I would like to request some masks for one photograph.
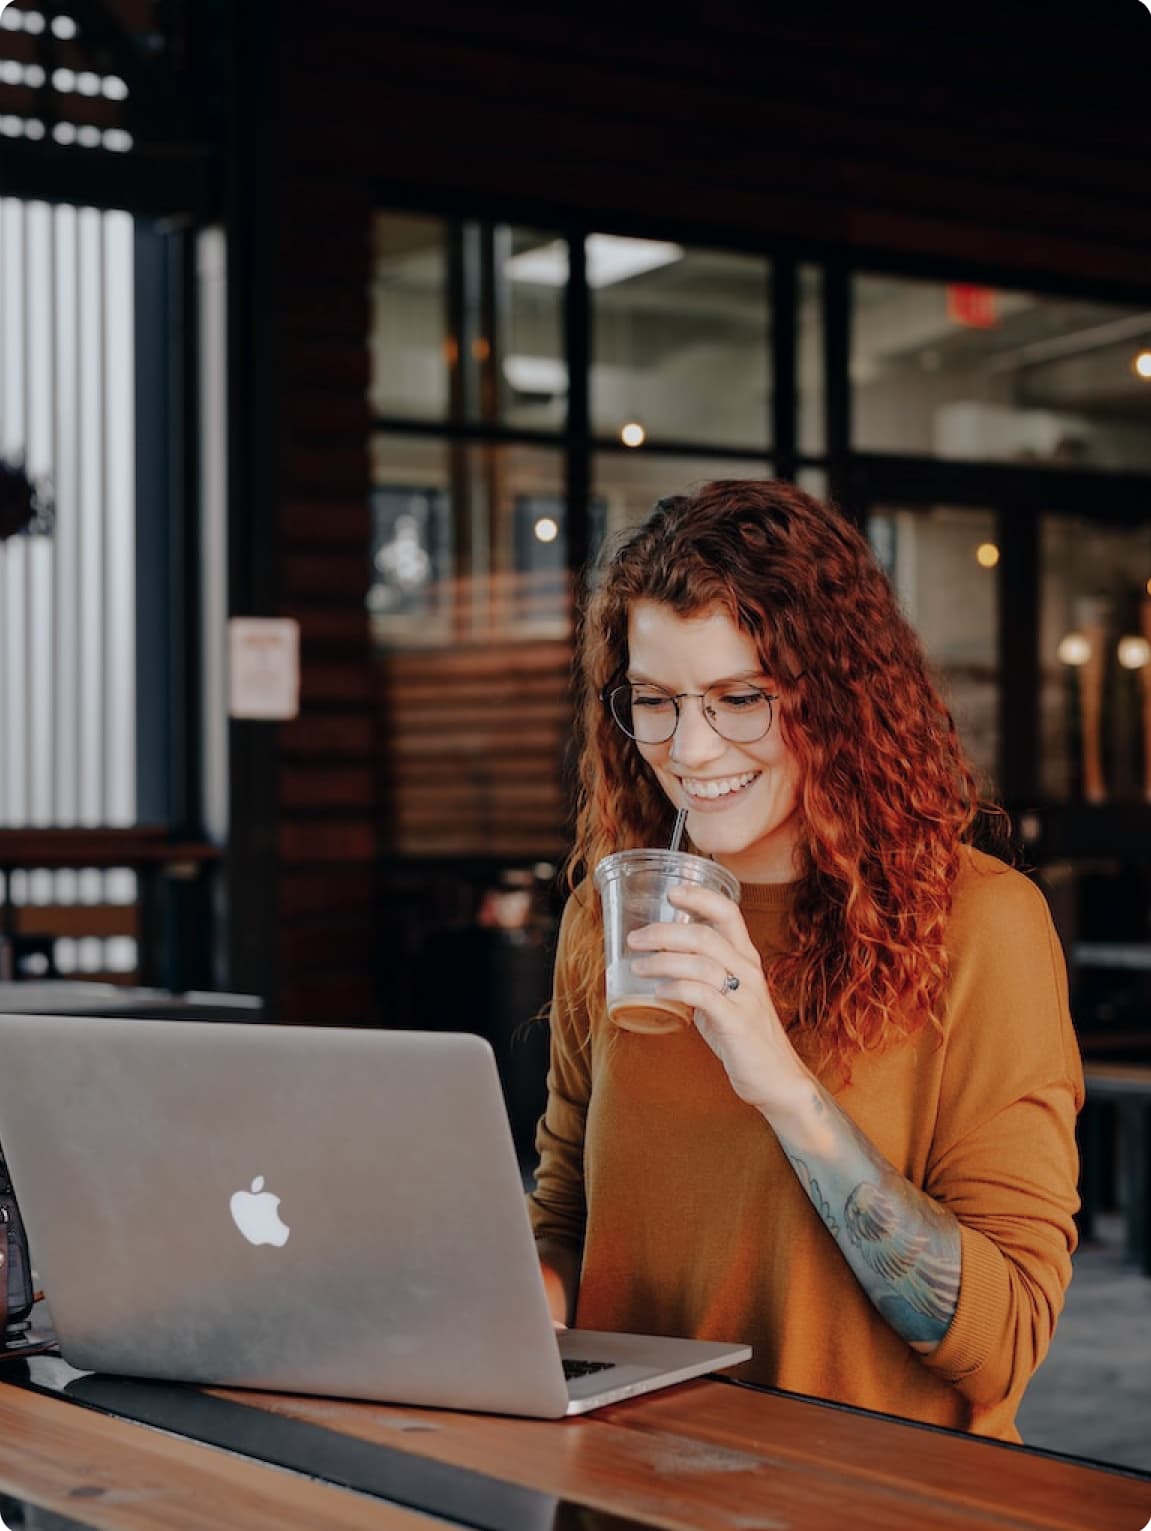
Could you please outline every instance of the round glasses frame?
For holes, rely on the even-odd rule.
[[[745,686],[739,694],[746,695],[753,693],[766,703],[766,721],[759,727],[759,714],[749,715],[744,721],[744,730],[740,729],[735,717],[729,720],[727,729],[717,721],[717,706],[725,696],[739,689],[730,683],[710,687],[703,693],[673,693],[649,684],[641,686],[625,683],[604,690],[600,699],[608,705],[613,720],[623,733],[637,743],[655,745],[667,743],[674,737],[682,715],[681,703],[688,699],[700,699],[702,714],[713,731],[727,742],[742,744],[758,742],[770,732],[774,719],[773,703],[779,700],[778,694],[769,693],[757,687]],[[634,722],[633,702],[636,692],[668,699],[675,710],[667,730],[656,727],[657,719],[647,719],[642,733],[637,733],[626,719],[631,716]],[[749,732],[746,727],[753,724],[754,728]]]

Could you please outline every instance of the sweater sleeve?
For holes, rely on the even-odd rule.
[[[924,1363],[960,1390],[976,1413],[1019,1397],[1047,1351],[1070,1277],[1078,1202],[1075,1118],[1083,1100],[1082,1069],[1069,1013],[1064,960],[1044,897],[1025,877],[984,859],[968,879],[953,916],[952,969],[942,1090],[925,1189],[956,1216],[961,1226],[961,1285],[957,1309],[946,1336]]]
[[[536,1146],[539,1157],[535,1187],[527,1200],[535,1239],[550,1240],[579,1249],[583,1244],[586,1214],[583,1156],[586,1113],[591,1090],[590,1029],[586,1009],[574,998],[571,950],[573,925],[580,915],[575,896],[565,906],[558,939],[550,1017],[550,1055],[546,1110],[537,1127]]]

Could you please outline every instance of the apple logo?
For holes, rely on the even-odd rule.
[[[240,1190],[234,1193],[230,1200],[231,1215],[241,1234],[253,1245],[271,1244],[281,1248],[289,1238],[290,1228],[278,1215],[280,1198],[264,1189],[264,1176],[257,1176],[252,1180],[250,1190]]]

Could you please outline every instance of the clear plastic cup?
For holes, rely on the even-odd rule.
[[[609,1017],[622,1029],[654,1035],[676,1031],[692,1023],[691,1009],[685,1004],[656,996],[655,989],[666,980],[636,975],[632,969],[633,955],[626,941],[631,931],[656,922],[692,923],[692,917],[668,902],[669,887],[691,883],[721,892],[738,904],[741,889],[734,875],[716,862],[685,852],[644,848],[620,851],[602,860],[595,869],[594,880],[602,900],[606,967],[606,997]]]

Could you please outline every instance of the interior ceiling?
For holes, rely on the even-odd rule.
[[[1021,403],[1067,410],[1084,409],[1137,419],[1151,416],[1151,384],[1134,375],[1130,360],[1142,346],[1151,346],[1151,317],[1105,303],[994,290],[995,323],[985,329],[963,324],[949,314],[944,283],[865,275],[855,281],[855,359],[866,376],[889,366],[933,373],[956,371],[1005,374],[1015,380]],[[595,317],[631,325],[631,348],[653,366],[669,354],[711,338],[768,336],[767,257],[691,248],[687,258],[597,290],[592,298]],[[438,223],[420,220],[382,219],[377,229],[382,279],[429,293],[440,289],[444,268]],[[800,295],[809,311],[818,293],[814,273],[806,272]],[[557,289],[541,285],[537,290],[554,303]]]

